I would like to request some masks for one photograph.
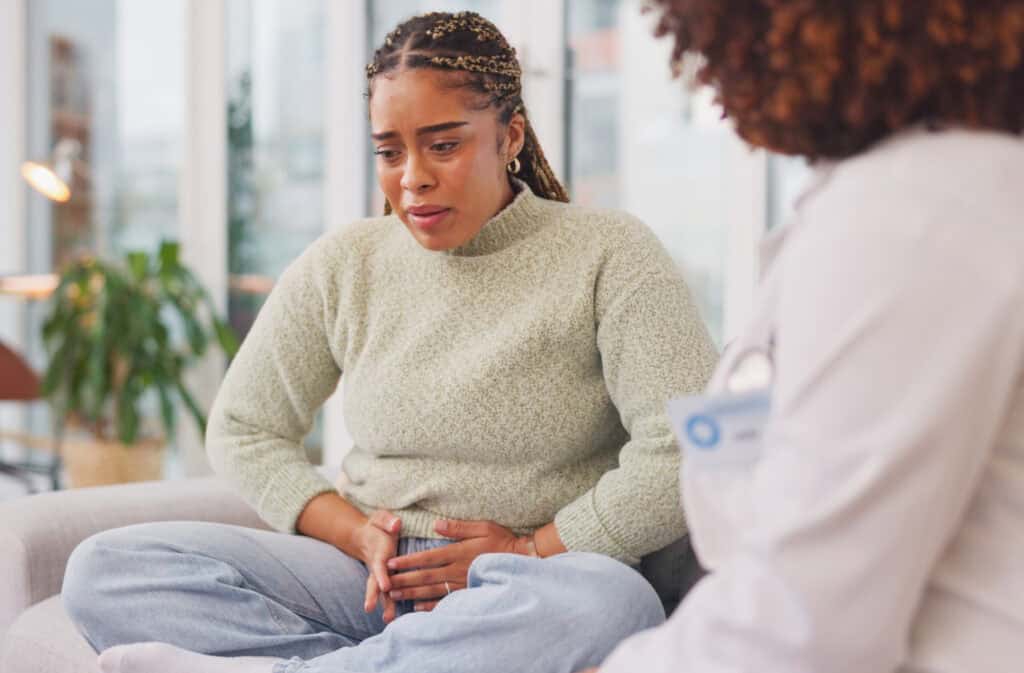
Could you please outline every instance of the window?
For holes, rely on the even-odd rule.
[[[240,335],[246,334],[274,281],[284,268],[324,231],[323,194],[324,168],[324,4],[322,0],[294,0],[285,4],[270,0],[229,0],[227,7],[228,226],[229,321]]]
[[[228,319],[238,334],[244,338],[279,274],[325,231],[324,182],[325,0],[292,0],[285,4],[274,0],[227,0],[227,89],[228,191],[227,195],[228,237]],[[323,442],[323,414],[306,442],[311,460],[319,463]]]
[[[49,273],[74,256],[84,252],[115,255],[132,248],[154,248],[161,237],[177,237],[178,187],[184,124],[184,0],[153,4],[108,0],[85,3],[68,0],[41,0],[27,4],[28,79],[27,152],[29,159],[45,160],[59,142],[66,139],[78,144],[80,162],[76,163],[70,201],[59,205],[33,192],[28,200],[30,269]]]
[[[731,152],[738,142],[712,105],[707,91],[689,92],[680,81],[670,78],[668,41],[654,39],[650,20],[634,4],[617,0],[576,0],[568,3],[569,107],[567,126],[570,189],[574,202],[625,210],[645,220],[681,267],[713,336],[720,344],[723,338],[727,229],[723,215],[730,200],[736,198],[736,188],[729,178]]]
[[[185,0],[169,0],[159,3],[140,3],[127,0],[36,0],[25,3],[24,39],[26,47],[25,158],[37,162],[51,162],[56,148],[73,148],[69,199],[61,204],[25,187],[26,265],[17,271],[51,273],[83,253],[117,258],[130,249],[155,250],[160,239],[179,237],[179,190],[185,122]],[[47,360],[40,336],[45,306],[42,302],[27,302],[25,314],[25,343],[15,345],[40,372]],[[44,435],[51,427],[41,406],[23,421],[27,430]]]

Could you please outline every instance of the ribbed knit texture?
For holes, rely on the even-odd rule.
[[[355,444],[342,465],[347,476],[343,494],[364,512],[386,507],[402,518],[404,536],[433,537],[436,518],[493,520],[521,534],[553,521],[569,550],[599,552],[628,563],[677,539],[685,530],[678,497],[678,453],[664,409],[667,397],[702,391],[716,360],[715,350],[676,266],[645,225],[622,213],[585,208],[539,199],[522,185],[515,199],[463,247],[439,253],[421,248],[395,216],[364,220],[320,238],[283,273],[227,373],[210,417],[207,445],[211,462],[276,530],[291,531],[308,500],[334,488],[307,463],[301,444],[319,408],[343,377],[345,422]]]

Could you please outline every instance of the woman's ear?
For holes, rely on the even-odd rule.
[[[506,151],[506,161],[509,162],[520,154],[525,144],[525,138],[526,120],[523,114],[515,113],[509,122],[506,137],[507,144]]]

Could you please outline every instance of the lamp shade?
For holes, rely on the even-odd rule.
[[[56,202],[67,202],[71,196],[71,187],[75,164],[81,152],[81,144],[76,140],[68,138],[63,138],[55,145],[51,161],[47,162],[31,161],[24,162],[21,167],[21,174],[31,186],[46,197]]]

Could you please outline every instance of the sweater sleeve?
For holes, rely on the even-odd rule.
[[[281,532],[294,532],[297,519],[308,502],[319,494],[336,490],[308,461],[302,442],[312,427],[317,411],[337,386],[341,373],[335,353],[343,353],[345,336],[342,321],[337,320],[337,270],[332,266],[328,248],[331,238],[325,237],[309,248],[281,275],[227,372],[213,405],[206,435],[208,459],[217,474],[228,481],[268,524]]]
[[[637,564],[642,556],[670,544],[686,531],[679,501],[679,453],[665,409],[667,398],[700,392],[709,380],[718,355],[678,268],[651,233],[644,228],[641,254],[616,254],[605,264],[597,283],[595,301],[598,345],[606,387],[630,438],[620,450],[618,467],[604,474],[596,486],[558,512],[554,522],[563,542],[569,550],[601,553],[630,564]]]

